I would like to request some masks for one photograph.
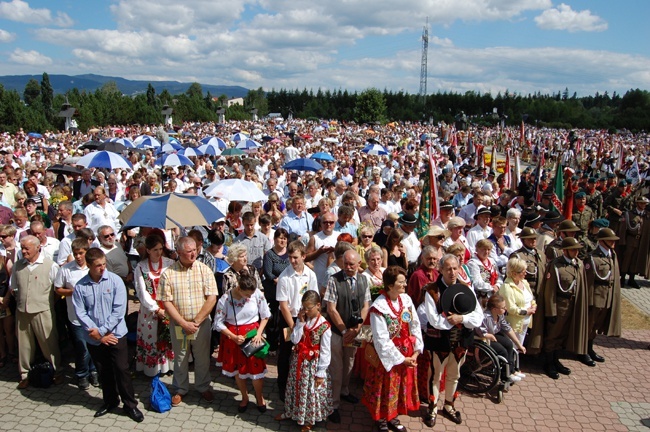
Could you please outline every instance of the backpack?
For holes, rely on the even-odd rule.
[[[171,396],[167,388],[164,383],[160,381],[159,376],[155,376],[152,381],[151,390],[150,401],[151,407],[155,412],[163,413],[171,410]]]
[[[53,366],[51,365],[49,361],[45,361],[33,365],[28,373],[28,379],[29,383],[32,387],[41,388],[48,388],[53,384],[54,372]]]

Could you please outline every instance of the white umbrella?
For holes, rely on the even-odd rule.
[[[225,179],[212,184],[204,191],[204,195],[225,199],[231,201],[239,201],[250,202],[267,201],[268,197],[259,189],[255,183],[240,179]]]
[[[88,168],[92,167],[101,168],[106,168],[111,170],[116,169],[132,169],[133,167],[129,161],[119,154],[106,151],[96,151],[88,154],[80,158],[75,164]]]

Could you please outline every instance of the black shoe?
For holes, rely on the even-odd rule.
[[[459,411],[455,410],[455,408],[450,405],[445,404],[440,412],[441,412],[443,416],[456,424],[461,424],[462,422],[461,414]]]
[[[87,390],[90,386],[89,380],[88,377],[83,377],[78,379],[78,384],[79,389],[83,390]]]
[[[588,342],[588,353],[592,360],[597,361],[595,362],[603,363],[605,362],[605,358],[597,354],[593,349],[593,340],[592,340]]]
[[[555,363],[555,367],[558,373],[565,375],[569,375],[571,374],[571,370],[567,367],[566,367],[558,360],[556,360]]]
[[[99,376],[97,372],[91,372],[89,376],[89,380],[90,384],[94,387],[100,387]]]
[[[582,354],[584,355],[578,355],[577,358],[580,362],[590,367],[595,367],[596,365],[595,361],[587,354]]]
[[[123,410],[126,415],[134,421],[139,423],[143,421],[144,420],[144,416],[142,412],[137,408],[134,408],[130,409],[125,407]]]
[[[329,421],[333,422],[331,423],[340,424],[341,422],[341,418],[340,413],[338,409],[334,409],[332,413],[328,417]]]
[[[548,362],[545,366],[546,375],[555,380],[559,379],[559,374],[555,366],[554,362]]]
[[[108,404],[104,403],[96,412],[94,415],[95,418],[103,416],[107,414],[116,408],[117,408],[118,404]]]
[[[387,425],[389,429],[395,432],[407,432],[407,430],[405,426],[400,423],[399,419],[395,418],[387,422]]]
[[[379,432],[388,432],[388,425],[386,420],[385,419],[381,419],[376,422],[377,428]]]
[[[349,395],[340,395],[340,399],[345,401],[351,404],[355,404],[359,403],[360,399],[355,396],[351,394],[347,394]]]
[[[429,413],[424,417],[423,421],[426,426],[431,428],[435,426],[437,417],[437,412],[434,411],[433,413]]]
[[[640,289],[641,288],[640,285],[633,279],[631,277],[628,283],[628,286],[636,289]]]

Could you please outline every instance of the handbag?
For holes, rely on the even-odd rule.
[[[41,388],[48,388],[52,385],[54,378],[54,369],[49,361],[42,361],[44,362],[33,364],[28,373],[28,379],[29,383],[32,387]]]
[[[253,329],[245,335],[245,340],[239,347],[246,358],[250,358],[251,356],[255,356],[259,358],[264,358],[268,355],[270,344],[263,338],[263,343],[255,346],[252,342],[253,338],[257,335],[257,329]],[[235,325],[238,329],[238,325],[236,315],[236,311],[231,293],[230,301],[233,309],[233,313],[235,320]]]
[[[373,342],[365,342],[364,356],[365,360],[372,366],[376,368],[379,367],[380,363],[381,363]]]
[[[171,396],[165,384],[161,382],[157,374],[152,381],[151,387],[150,404],[152,409],[157,412],[162,413],[166,412],[171,410]]]

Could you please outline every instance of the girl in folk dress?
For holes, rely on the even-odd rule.
[[[170,258],[163,257],[165,238],[153,233],[146,237],[145,242],[148,257],[138,264],[134,273],[136,292],[141,304],[138,319],[136,357],[136,371],[144,371],[145,375],[152,377],[160,373],[164,374],[170,372],[174,356],[171,344],[171,338],[169,330],[169,319],[157,298],[158,285],[161,274],[168,267],[174,263]]]
[[[310,431],[316,422],[324,421],[333,411],[331,382],[328,371],[331,354],[331,330],[328,321],[320,315],[321,306],[320,297],[316,291],[307,291],[302,298],[302,309],[298,316],[298,320],[291,335],[291,340],[295,345],[291,360],[290,373],[288,379],[285,397],[285,412],[276,416],[276,420],[294,419],[302,427],[301,432]]]
[[[383,274],[384,290],[372,305],[369,314],[372,331],[374,348],[380,361],[376,366],[369,364],[362,401],[368,409],[380,432],[386,432],[390,429],[396,431],[407,431],[396,417],[420,408],[416,382],[417,358],[423,349],[423,342],[418,315],[410,297],[405,292],[406,284],[406,271],[397,266],[389,266]]]

